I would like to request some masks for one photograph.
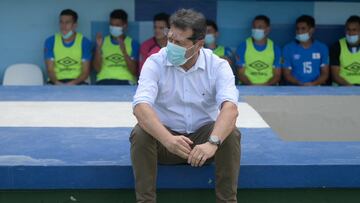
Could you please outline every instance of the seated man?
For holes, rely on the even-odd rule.
[[[280,61],[281,51],[279,47],[275,45],[271,39],[267,39],[270,32],[270,19],[266,16],[260,15],[255,17],[252,23],[252,37],[247,38],[245,42],[241,43],[236,52],[236,57],[238,68],[238,75],[240,80],[242,84],[247,85],[274,85],[278,83],[280,79],[281,75],[281,68]]]
[[[283,51],[284,65],[284,77],[287,82],[292,85],[311,86],[315,86],[323,84],[327,81],[329,73],[328,58],[328,49],[326,45],[312,38],[315,30],[315,21],[313,17],[307,15],[303,15],[296,19],[296,40],[290,43],[285,46]]]
[[[110,34],[103,39],[102,34],[98,33],[96,37],[96,47],[93,65],[97,72],[96,85],[127,85],[136,83],[136,79],[138,55],[139,46],[133,39],[125,34],[128,24],[128,16],[126,12],[120,8],[111,12],[110,17],[109,28]]]
[[[360,85],[360,36],[360,17],[355,15],[348,18],[345,25],[346,29],[346,37],[339,40],[336,44],[332,46],[331,51],[330,57],[331,71],[333,81],[339,85],[349,86],[354,85]]]
[[[213,21],[211,20],[207,20],[207,33],[205,37],[205,47],[211,49],[215,55],[216,55],[228,61],[231,66],[232,64],[232,60],[231,60],[233,56],[231,49],[227,47],[221,46],[223,45],[218,45],[216,41],[219,35],[217,24]]]
[[[190,9],[182,9],[171,15],[167,47],[152,55],[146,61],[140,76],[139,83],[133,102],[133,110],[138,122],[130,135],[131,147],[131,157],[135,180],[135,186],[137,202],[156,202],[156,188],[157,164],[189,164],[194,167],[199,167],[214,160],[216,169],[216,197],[218,202],[237,203],[237,187],[240,164],[240,133],[235,125],[238,112],[237,106],[238,100],[238,92],[234,84],[234,76],[229,65],[225,60],[215,56],[210,49],[202,49],[206,32],[206,21],[203,15]]]
[[[169,26],[169,15],[165,13],[159,13],[154,16],[153,22],[154,30],[154,36],[142,43],[141,47],[140,48],[140,63],[139,70],[138,74],[140,74],[141,70],[142,67],[147,58],[151,55],[158,52],[161,48],[165,47],[167,43],[167,35],[166,31],[168,30]]]
[[[69,9],[67,9],[60,12],[60,32],[48,38],[45,42],[45,49],[44,54],[45,62],[49,79],[50,79],[49,84],[60,85],[75,85],[86,84],[85,81],[89,76],[91,55],[91,42],[80,33],[76,32],[78,16],[76,12]]]

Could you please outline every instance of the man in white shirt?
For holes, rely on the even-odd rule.
[[[240,133],[235,125],[238,112],[237,108],[238,92],[234,84],[234,76],[228,63],[224,60],[213,54],[211,50],[202,48],[204,44],[204,38],[206,34],[206,20],[202,14],[192,10],[182,9],[174,13],[170,19],[170,27],[167,46],[151,56],[145,62],[140,76],[139,83],[133,102],[133,110],[138,122],[130,135],[131,149],[131,156],[135,180],[135,186],[137,202],[156,202],[156,184],[157,164],[189,164],[194,167],[200,167],[215,160],[216,174],[216,196],[217,202],[237,203],[237,187],[240,164]]]

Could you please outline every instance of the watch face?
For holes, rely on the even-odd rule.
[[[214,143],[218,144],[220,141],[218,137],[219,136],[210,136],[210,141]]]

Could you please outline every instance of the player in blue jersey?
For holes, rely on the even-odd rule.
[[[270,32],[270,20],[268,16],[262,15],[258,15],[253,19],[252,24],[251,37],[249,37],[243,42],[239,46],[236,51],[236,64],[238,68],[238,76],[240,80],[243,85],[275,85],[278,83],[281,76],[281,65],[280,61],[281,55],[281,50],[268,36]]]
[[[78,85],[87,84],[85,81],[88,77],[90,70],[91,53],[92,45],[90,41],[80,33],[76,32],[78,16],[76,12],[70,9],[65,9],[59,14],[60,21],[59,22],[60,32],[46,39],[44,49],[44,57],[49,80],[49,84],[60,85]]]
[[[307,15],[303,15],[296,19],[296,40],[286,45],[283,50],[284,66],[284,72],[283,70],[284,77],[287,83],[291,85],[312,86],[320,85],[325,83],[329,76],[329,56],[328,49],[326,45],[318,41],[313,38],[313,34],[315,29],[315,21],[313,17]]]

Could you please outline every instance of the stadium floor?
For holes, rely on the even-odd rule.
[[[0,203],[72,203],[76,202],[83,203],[130,203],[135,202],[135,196],[133,190],[44,190],[40,191],[0,191]],[[238,191],[238,202],[243,203],[359,203],[360,197],[360,189],[255,189],[242,189]],[[213,190],[159,190],[158,195],[158,203],[215,203],[215,196]]]

